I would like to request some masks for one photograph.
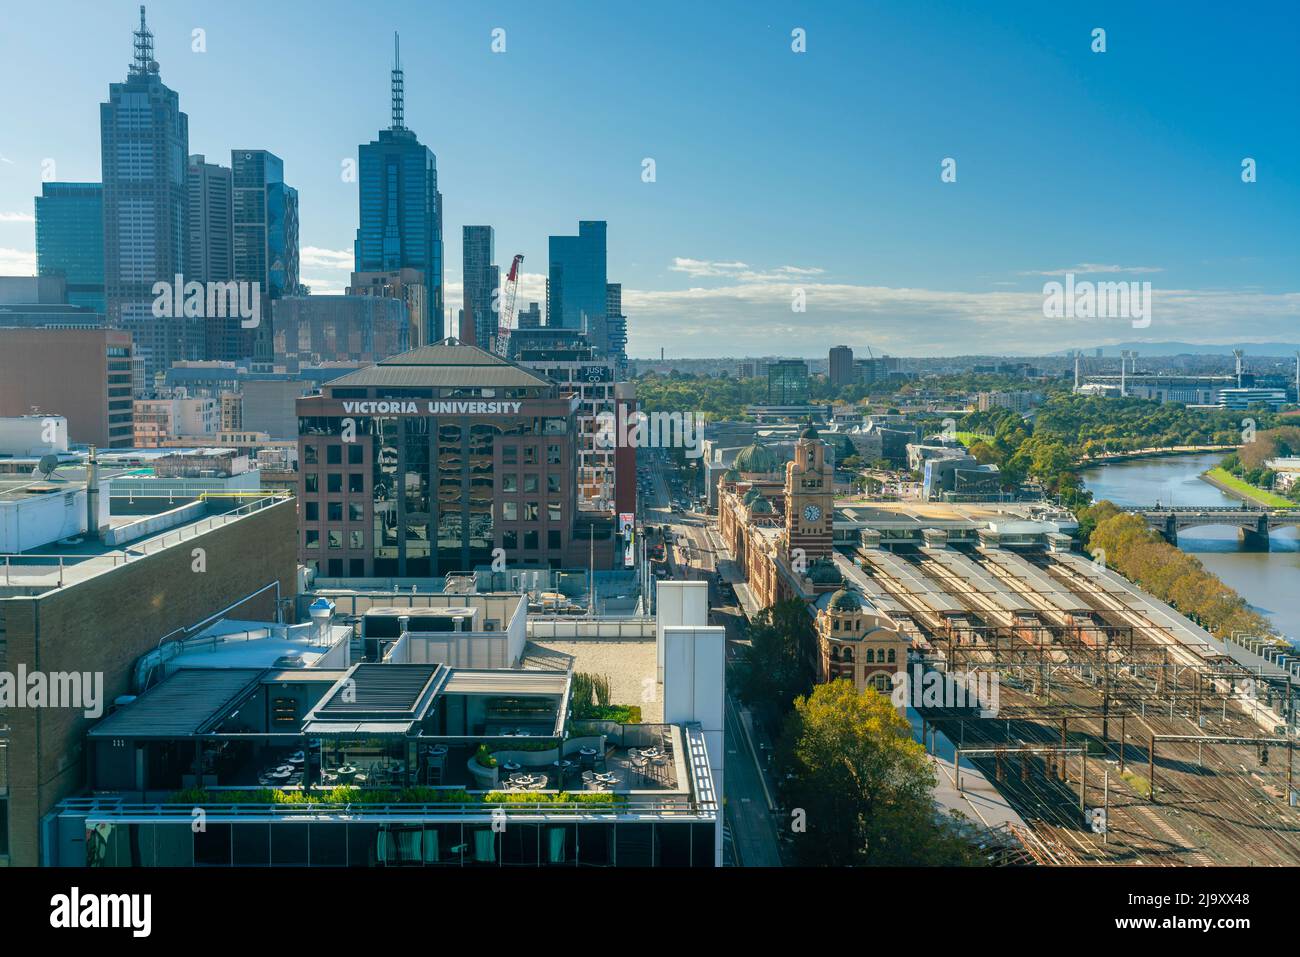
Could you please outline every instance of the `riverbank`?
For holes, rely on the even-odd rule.
[[[1297,503],[1277,494],[1252,486],[1228,472],[1221,467],[1217,466],[1201,474],[1203,480],[1226,493],[1246,500],[1252,503],[1271,508],[1295,508]]]
[[[1088,468],[1113,463],[1128,462],[1185,455],[1199,455],[1218,452],[1228,453],[1237,450],[1237,445],[1209,445],[1207,446],[1180,446],[1144,449],[1112,453],[1100,456],[1083,458],[1078,465],[1079,468]]]
[[[1300,542],[1295,528],[1276,529],[1270,536],[1270,552],[1242,550],[1237,528],[1228,526],[1207,526],[1179,530],[1179,548],[1195,555],[1205,568],[1242,596],[1282,634],[1300,636]],[[1122,506],[1150,507],[1157,502],[1175,506],[1242,507],[1243,495],[1206,480],[1205,475],[1219,465],[1222,454],[1204,453],[1199,456],[1181,456],[1143,461],[1130,461],[1089,469],[1079,476],[1096,501],[1108,499]]]

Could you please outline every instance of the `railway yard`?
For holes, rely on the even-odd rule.
[[[957,746],[960,766],[976,766],[1026,824],[1013,829],[1014,858],[1045,864],[1210,865],[1300,865],[1300,810],[1293,806],[1293,739],[1286,726],[1292,691],[1292,676],[1278,667],[1253,666],[1224,644],[1119,577],[1075,553],[941,545],[892,551],[866,546],[835,556],[842,574],[878,609],[893,618],[921,650],[927,667],[954,673],[997,673],[997,698],[984,709],[926,707],[921,716]]]

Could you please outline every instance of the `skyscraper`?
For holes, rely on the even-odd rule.
[[[549,236],[549,267],[547,285],[547,326],[572,329],[586,329],[589,335],[599,333],[602,339],[608,292],[607,286],[606,239],[606,221],[580,221],[578,236]]]
[[[230,168],[206,162],[204,155],[193,155],[188,158],[187,175],[188,214],[186,256],[184,273],[187,280],[225,282],[234,278],[233,237],[232,174]],[[226,357],[208,356],[213,359]]]
[[[359,225],[354,246],[355,272],[388,272],[405,268],[419,269],[425,276],[428,315],[412,318],[412,323],[431,338],[448,336],[451,331],[442,329],[444,306],[442,231],[442,201],[437,182],[436,157],[404,124],[404,79],[395,35],[395,59],[391,83],[392,114],[390,128],[379,132],[377,139],[359,147]]]
[[[608,283],[607,288],[605,330],[605,341],[604,346],[607,356],[614,361],[620,379],[624,378],[626,371],[627,319],[622,310],[621,297],[621,283]]]
[[[67,281],[67,298],[69,304],[93,309],[102,314],[105,310],[104,280],[103,190],[100,183],[49,182],[43,185],[42,194],[35,199],[37,269],[40,276],[61,276]]]
[[[202,317],[186,318],[154,317],[155,282],[173,283],[185,266],[186,173],[188,150],[188,116],[179,110],[179,96],[161,82],[158,63],[153,59],[153,36],[146,26],[144,6],[140,7],[140,27],[134,34],[134,59],[125,82],[110,84],[108,101],[101,104],[101,155],[103,194],[103,234],[105,294],[108,324],[131,330],[147,378],[179,359],[203,359],[204,330]]]
[[[234,215],[234,278],[238,281],[259,283],[262,300],[262,322],[259,328],[247,331],[241,352],[245,356],[251,352],[259,361],[269,361],[273,332],[266,318],[271,315],[270,300],[299,293],[298,191],[285,183],[283,160],[264,149],[231,150]]]
[[[191,155],[187,167],[187,234],[185,275],[186,281],[211,282],[229,282],[234,278],[233,239],[232,173],[230,168],[208,163],[203,155]],[[239,320],[233,317],[208,317],[204,327],[205,336],[204,359],[233,362],[245,354]]]
[[[849,346],[840,345],[831,348],[829,352],[828,372],[829,384],[835,388],[853,384],[857,378],[853,361],[853,351]]]
[[[494,232],[492,227],[465,225],[463,229],[463,317],[459,338],[486,351],[491,351],[498,324],[498,312],[491,307],[500,282],[499,266],[494,265]]]

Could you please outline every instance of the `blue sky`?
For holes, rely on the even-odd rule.
[[[655,2],[234,2],[149,4],[161,74],[190,116],[190,150],[228,164],[230,148],[261,147],[279,153],[300,196],[304,279],[320,292],[345,285],[357,215],[356,186],[341,180],[340,164],[387,122],[392,30],[401,31],[407,123],[436,154],[444,199],[448,303],[460,302],[460,226],[494,224],[499,262],[525,254],[525,299],[541,297],[548,234],[575,232],[578,219],[609,220],[609,279],[623,282],[633,355],[821,355],[836,342],[904,355],[1044,351],[1134,340],[1210,342],[1300,340],[1300,5],[1199,3]],[[0,274],[34,270],[32,209],[44,159],[54,159],[58,180],[99,179],[98,105],[129,63],[136,2],[0,2]],[[1042,283],[1068,268],[1081,279],[1151,281],[1154,303],[1151,327],[1135,331],[1127,320],[1045,319]],[[1257,160],[1258,182],[1241,182],[1242,158]],[[957,182],[940,182],[940,162],[956,159]],[[491,52],[491,30],[505,29],[506,53]],[[1095,27],[1106,29],[1106,53],[1090,51]],[[806,30],[806,53],[791,51],[793,29]],[[656,182],[641,181],[644,158],[655,160]],[[206,52],[191,51],[194,29],[205,30]],[[796,288],[806,295],[806,312],[790,309]]]

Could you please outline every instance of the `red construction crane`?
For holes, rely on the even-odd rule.
[[[495,352],[503,358],[508,357],[508,345],[515,308],[520,272],[520,268],[524,258],[523,254],[515,254],[508,273],[504,290],[504,301],[501,305],[498,331],[495,341]]]

